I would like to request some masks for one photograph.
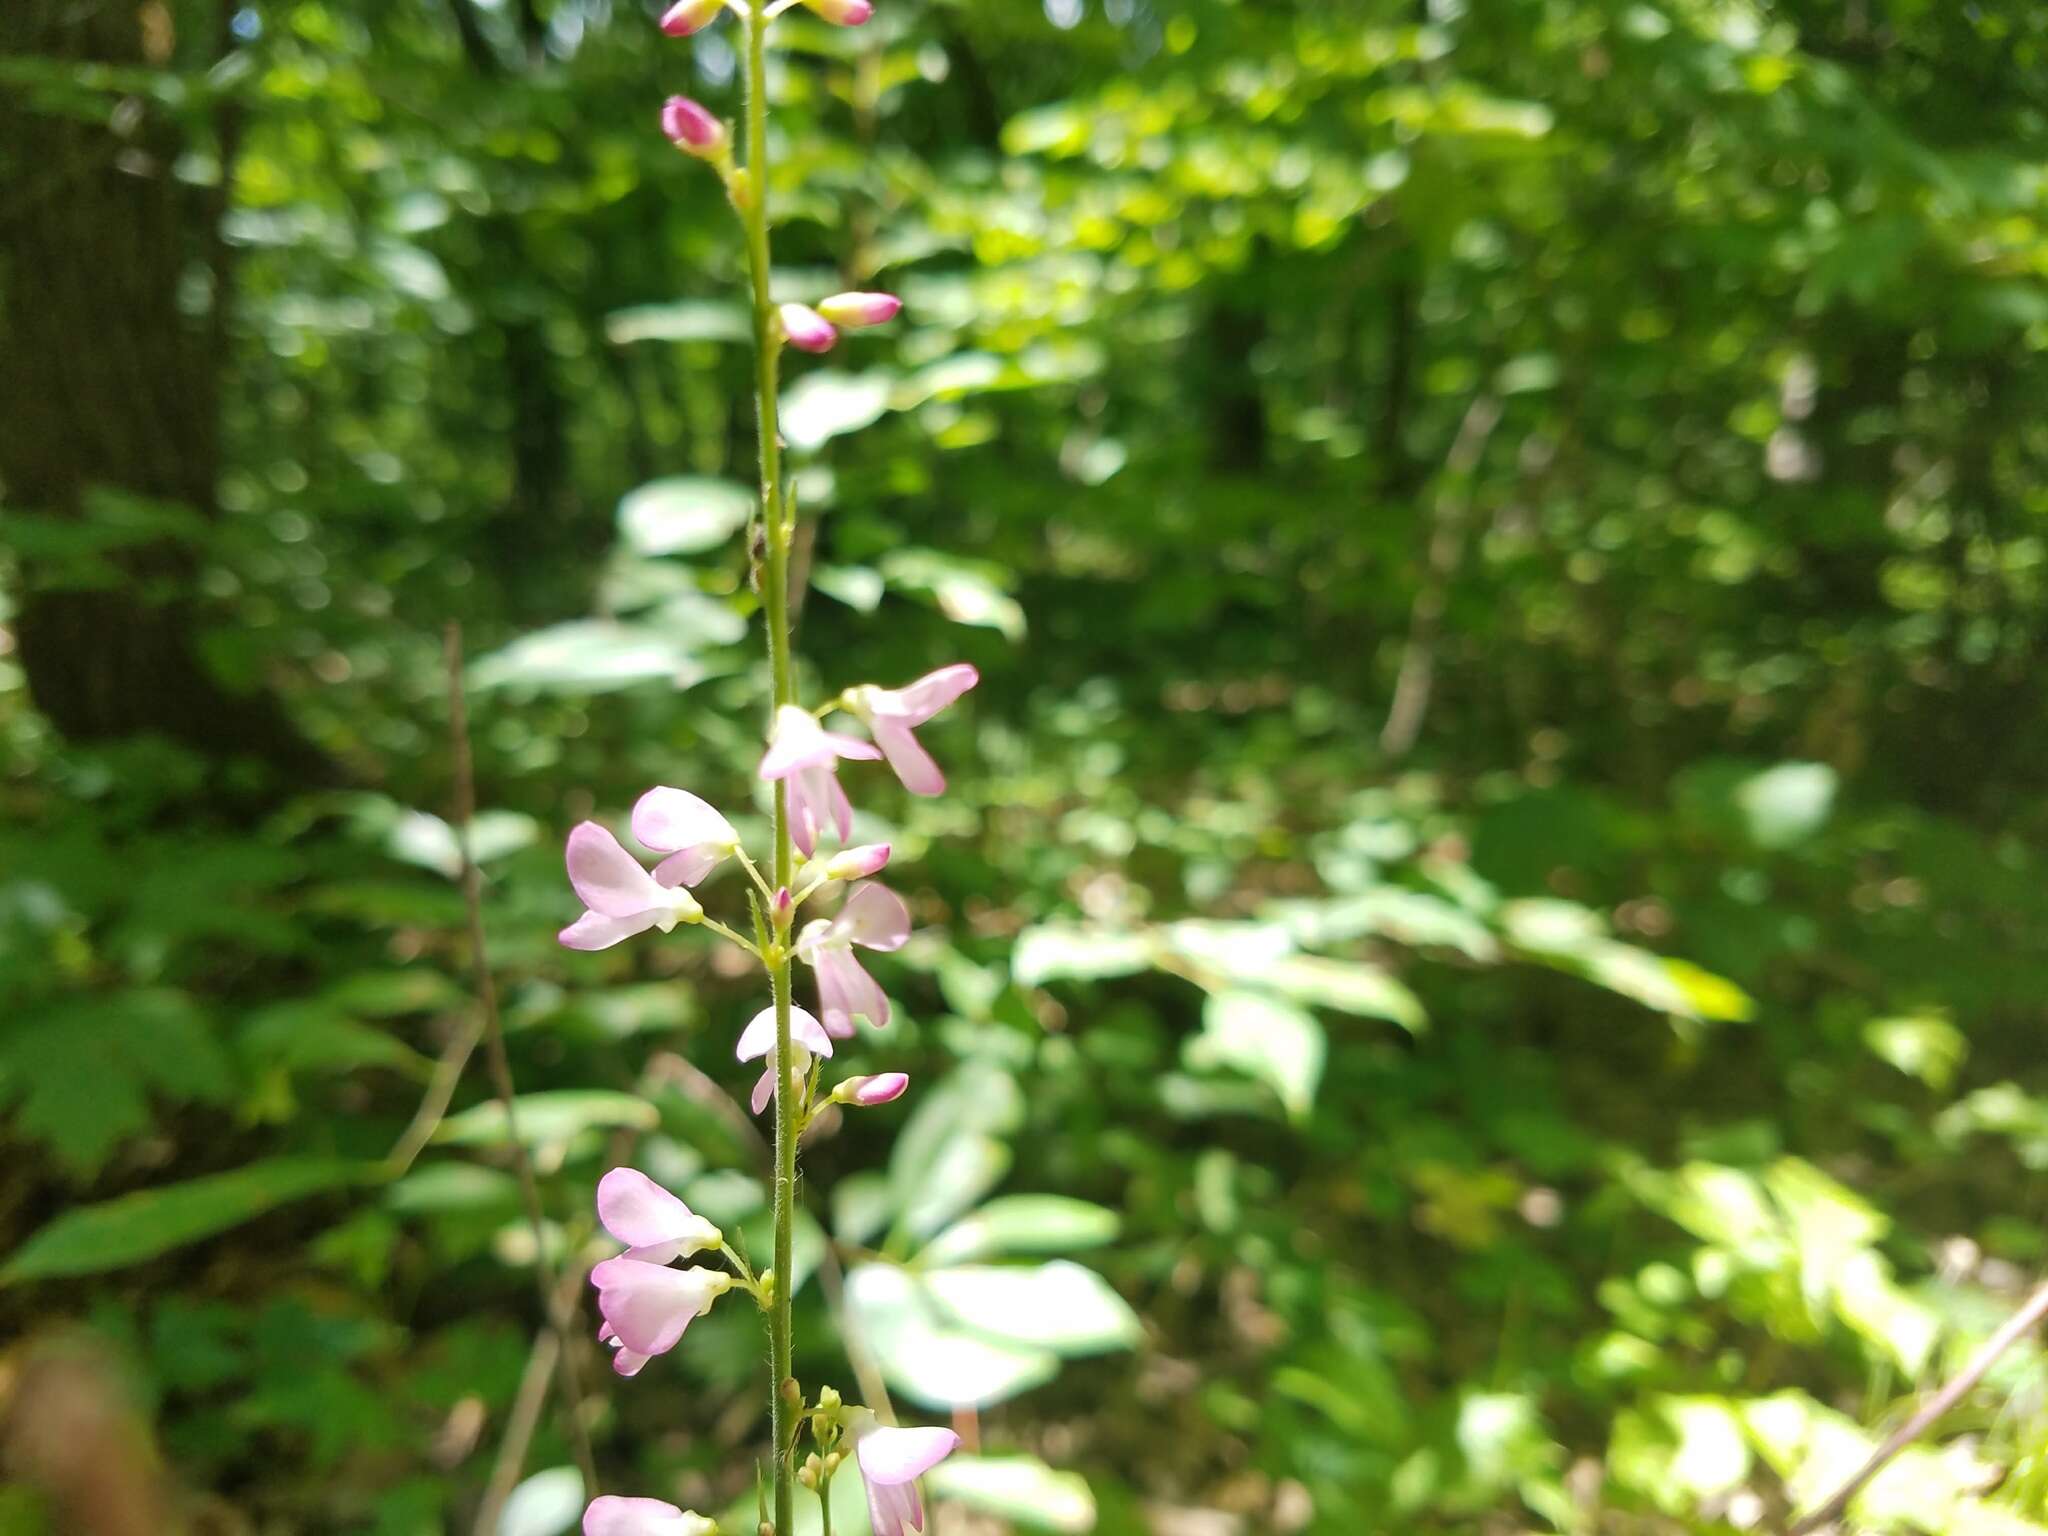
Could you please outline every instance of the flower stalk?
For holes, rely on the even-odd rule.
[[[779,318],[772,298],[765,55],[768,20],[758,0],[745,12],[745,165],[751,194],[736,206],[743,219],[753,295],[759,478],[764,560],[762,595],[772,682],[772,711],[795,703],[787,588],[791,531],[784,509],[779,428]],[[774,1169],[772,1192],[773,1250],[768,1322],[770,1365],[773,1524],[778,1533],[794,1530],[793,1456],[795,1432],[790,1391],[792,1353],[793,1229],[796,1171],[796,1089],[784,1064],[791,1060],[791,949],[788,911],[775,903],[770,910],[774,939],[771,990],[775,1014]],[[792,886],[794,867],[787,781],[773,783],[772,885],[779,891]]]
[[[852,954],[854,945],[887,954],[908,941],[912,918],[902,898],[867,879],[890,863],[889,844],[852,845],[853,811],[837,772],[842,761],[886,761],[905,789],[920,796],[941,793],[945,781],[912,732],[978,681],[973,668],[956,662],[896,690],[863,683],[813,711],[797,703],[789,585],[796,512],[782,461],[778,395],[782,348],[818,353],[837,343],[838,331],[887,323],[901,307],[892,294],[844,293],[820,301],[825,312],[775,300],[772,288],[765,58],[768,26],[794,0],[721,0],[742,17],[745,108],[736,143],[726,124],[686,97],[670,97],[660,121],[668,139],[719,173],[744,232],[756,353],[759,513],[748,547],[765,625],[771,685],[764,754],[755,771],[772,795],[772,846],[757,862],[717,808],[688,790],[662,784],[644,793],[632,812],[632,838],[662,857],[650,872],[607,826],[589,820],[570,832],[564,855],[571,886],[587,910],[558,936],[569,949],[602,950],[652,930],[703,929],[751,954],[768,974],[770,1001],[739,1034],[737,1060],[763,1062],[750,1102],[755,1115],[773,1108],[772,1261],[759,1272],[678,1198],[635,1169],[612,1169],[597,1191],[601,1224],[626,1250],[590,1272],[615,1373],[630,1378],[677,1344],[690,1324],[732,1288],[751,1295],[767,1319],[772,1444],[759,1521],[763,1533],[793,1534],[797,1485],[828,1494],[830,1478],[850,1457],[838,1444],[849,1423],[860,1423],[859,1460],[878,1536],[923,1529],[916,1479],[958,1442],[950,1430],[886,1430],[824,1386],[812,1408],[792,1371],[793,1238],[798,1142],[821,1108],[874,1109],[894,1102],[910,1085],[904,1072],[853,1075],[827,1090],[820,1070],[861,1021],[878,1030],[889,1023],[888,997]],[[604,1496],[586,1509],[584,1536],[694,1536],[703,1518],[655,1500]],[[744,871],[752,937],[710,916],[693,892],[730,858]],[[804,0],[816,14],[839,25],[859,25],[871,13],[867,0]],[[713,14],[700,0],[678,0],[663,29],[686,36]],[[815,974],[818,1015],[794,1004],[795,961]],[[837,709],[865,728],[870,739],[826,730],[820,721]],[[814,897],[838,901],[837,915],[797,922]],[[733,1270],[672,1262],[714,1250]],[[798,1446],[807,1424],[819,1450],[798,1467]]]

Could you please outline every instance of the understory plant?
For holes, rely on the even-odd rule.
[[[631,815],[632,838],[661,857],[651,870],[600,823],[584,821],[567,838],[567,875],[587,911],[559,934],[566,947],[601,950],[647,932],[701,925],[747,953],[764,972],[770,1000],[736,1036],[736,1058],[763,1063],[749,1108],[773,1116],[772,1260],[759,1272],[705,1219],[640,1170],[613,1167],[596,1187],[598,1219],[625,1251],[592,1268],[604,1342],[619,1376],[632,1377],[679,1342],[690,1323],[735,1288],[753,1299],[766,1321],[771,1433],[761,1533],[791,1533],[797,1486],[815,1491],[829,1533],[831,1483],[851,1458],[864,1482],[876,1536],[925,1528],[917,1480],[959,1443],[952,1429],[892,1426],[827,1385],[809,1396],[792,1374],[793,1225],[800,1141],[815,1117],[832,1109],[877,1107],[903,1096],[910,1083],[901,1071],[825,1080],[829,1059],[862,1019],[877,1029],[889,1023],[889,1000],[861,965],[857,950],[895,951],[910,938],[910,913],[899,896],[873,879],[890,863],[888,844],[851,845],[852,807],[839,775],[842,762],[885,761],[911,794],[939,795],[946,780],[914,731],[979,681],[973,666],[945,665],[899,689],[862,684],[814,706],[799,701],[791,635],[790,560],[797,515],[778,432],[779,361],[785,348],[824,353],[849,329],[888,322],[901,308],[894,295],[849,291],[810,305],[774,301],[771,272],[765,57],[771,25],[797,0],[678,0],[660,22],[668,36],[687,37],[733,9],[744,30],[745,112],[739,156],[729,126],[690,98],[670,97],[659,116],[666,137],[720,174],[743,231],[751,280],[760,496],[749,547],[764,620],[773,699],[757,772],[773,800],[770,846],[750,853],[732,823],[706,799],[684,788],[656,785],[640,797]],[[704,1536],[715,1522],[657,1499],[604,1494],[586,1507],[585,1536]],[[747,910],[729,923],[709,914],[692,891],[727,860],[744,870]],[[826,22],[849,27],[869,20],[869,0],[804,0]],[[797,1005],[794,970],[800,961],[815,980],[815,1010]],[[838,715],[861,726],[864,735],[826,728]]]

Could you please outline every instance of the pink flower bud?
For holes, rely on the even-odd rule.
[[[872,17],[874,8],[870,0],[802,0],[808,7],[822,19],[832,24],[842,26],[857,26],[865,23]]]
[[[673,95],[665,103],[661,113],[662,131],[677,147],[700,158],[710,158],[720,152],[728,142],[725,124],[692,99]]]
[[[908,1075],[899,1071],[881,1074],[850,1077],[836,1086],[831,1095],[832,1102],[863,1107],[875,1107],[892,1101],[907,1091]]]
[[[677,0],[662,16],[659,24],[662,31],[670,37],[687,37],[710,23],[723,8],[724,0]]]
[[[771,919],[779,927],[787,924],[794,910],[794,900],[791,892],[786,886],[776,889],[770,905]]]
[[[837,331],[822,315],[804,304],[787,303],[780,306],[778,313],[784,333],[790,345],[805,352],[822,353],[829,351],[837,341]]]
[[[824,871],[826,879],[842,881],[862,879],[878,872],[888,863],[891,853],[891,845],[883,843],[857,846],[842,850],[826,862]]]
[[[817,305],[818,312],[835,325],[846,328],[856,328],[881,324],[895,317],[902,307],[901,300],[893,295],[875,292],[847,292],[828,297]]]

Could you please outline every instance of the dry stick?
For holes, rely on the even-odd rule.
[[[582,1413],[584,1400],[575,1346],[569,1330],[569,1307],[548,1264],[545,1220],[533,1165],[518,1132],[513,1082],[483,926],[480,873],[473,857],[470,833],[475,807],[475,788],[462,677],[462,637],[459,623],[451,621],[445,629],[444,650],[447,669],[454,785],[454,828],[461,858],[461,883],[471,950],[475,992],[483,1019],[486,1060],[495,1094],[503,1108],[505,1127],[525,1212],[535,1244],[534,1274],[544,1319],[556,1334],[564,1419],[573,1454],[588,1498],[597,1495],[598,1487],[594,1458]]]
[[[557,1368],[563,1348],[563,1336],[549,1323],[536,1334],[514,1401],[471,1536],[496,1536],[504,1509],[520,1479],[530,1441],[537,1426],[549,1382]],[[569,1305],[583,1277],[572,1270],[566,1273],[554,1293],[558,1309]]]
[[[482,1036],[484,1023],[480,1017],[472,1017],[465,1028],[452,1037],[434,1066],[420,1104],[407,1127],[386,1158],[390,1177],[395,1179],[404,1175],[431,1139],[443,1119],[468,1062]]]
[[[1379,743],[1390,758],[1403,758],[1419,738],[1433,683],[1436,645],[1451,581],[1462,552],[1470,494],[1469,479],[1500,416],[1500,401],[1488,393],[1475,397],[1463,419],[1445,463],[1445,473],[1452,480],[1437,497],[1423,583],[1411,610],[1410,626],[1392,701]]]
[[[1959,1373],[1881,1445],[1865,1464],[1823,1503],[1791,1526],[1787,1536],[1806,1536],[1841,1516],[1850,1501],[1884,1466],[1928,1430],[1974,1388],[1995,1363],[2010,1347],[2048,1318],[2048,1284],[2041,1285],[2021,1308],[1995,1333]]]

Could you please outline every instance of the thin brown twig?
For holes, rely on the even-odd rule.
[[[546,1388],[557,1370],[564,1338],[550,1322],[538,1331],[515,1396],[514,1403],[472,1530],[472,1536],[496,1536],[506,1504],[518,1484],[546,1396]],[[585,1276],[573,1265],[564,1274],[554,1293],[557,1312],[571,1303]]]
[[[433,1136],[442,1121],[469,1060],[483,1035],[482,1017],[470,1017],[463,1028],[452,1037],[437,1060],[418,1108],[386,1159],[387,1169],[394,1180],[406,1173]]]
[[[1983,1377],[2006,1351],[2048,1318],[2048,1283],[2042,1284],[2010,1319],[1979,1349],[1966,1366],[1882,1444],[1862,1466],[1826,1500],[1791,1526],[1787,1536],[1806,1536],[1839,1518],[1857,1493],[1893,1459],[1949,1412]]]
[[[474,778],[462,677],[462,641],[460,625],[452,620],[445,629],[444,650],[447,666],[454,787],[453,825],[461,858],[461,880],[472,959],[475,993],[482,1017],[486,1061],[495,1094],[503,1109],[507,1138],[525,1212],[535,1244],[534,1275],[544,1320],[557,1337],[557,1364],[563,1396],[563,1418],[574,1458],[584,1481],[586,1497],[595,1497],[598,1487],[594,1457],[583,1415],[583,1395],[575,1341],[570,1334],[568,1305],[548,1263],[545,1219],[534,1168],[517,1128],[514,1086],[489,958],[482,915],[481,876],[473,856],[470,831],[475,809]]]
[[[1411,610],[1410,625],[1392,701],[1379,743],[1390,758],[1402,758],[1415,746],[1428,708],[1434,677],[1437,644],[1451,584],[1463,550],[1470,499],[1470,478],[1502,412],[1498,398],[1482,392],[1469,405],[1445,462],[1444,483],[1435,500],[1425,571]]]
[[[526,1452],[537,1424],[561,1354],[560,1335],[549,1325],[536,1332],[484,1495],[472,1527],[472,1536],[496,1536],[507,1504],[523,1473]]]

